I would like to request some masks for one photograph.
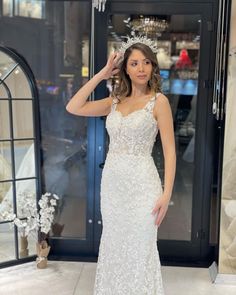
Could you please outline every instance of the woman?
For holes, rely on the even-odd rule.
[[[72,98],[66,107],[69,112],[82,116],[102,116],[107,115],[106,126],[110,139],[109,148],[102,174],[101,187],[101,209],[103,228],[101,237],[94,289],[94,295],[163,295],[164,291],[161,273],[159,254],[156,245],[158,228],[166,214],[171,196],[174,179],[176,158],[172,115],[168,99],[160,92],[160,78],[157,60],[154,53],[155,49],[149,39],[137,38],[130,38],[123,47],[124,55],[119,52],[111,54],[105,67],[83,86]],[[118,73],[120,81],[113,94],[109,97],[96,101],[87,101],[87,99],[98,83]],[[164,191],[162,187],[158,172],[151,154],[153,145],[159,129],[160,132],[165,161],[165,168]]]

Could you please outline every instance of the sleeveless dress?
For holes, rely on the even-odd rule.
[[[109,147],[101,178],[101,197],[100,202],[103,228],[100,242],[93,295],[164,295],[160,261],[156,242],[157,238],[158,228],[155,224],[155,216],[151,214],[157,199],[162,195],[162,187],[158,172],[151,154],[158,130],[157,123],[153,115],[153,108],[159,93],[150,99],[143,108],[124,116],[116,108],[117,102],[114,98],[111,110],[106,119],[106,128],[110,138]]]

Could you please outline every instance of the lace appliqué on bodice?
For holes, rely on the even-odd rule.
[[[106,128],[110,137],[109,152],[119,153],[123,153],[137,155],[150,155],[158,132],[158,127],[157,122],[153,114],[153,110],[157,97],[160,93],[155,96],[151,98],[143,108],[134,111],[129,114],[124,116],[120,111],[116,110],[117,103],[117,99],[113,98],[113,103],[111,109],[111,111],[107,117],[106,124]]]

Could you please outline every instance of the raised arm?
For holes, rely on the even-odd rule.
[[[80,88],[77,92],[70,100],[66,106],[66,110],[71,113],[76,115],[83,116],[101,116],[106,115],[109,113],[112,101],[112,97],[108,97],[95,101],[86,101],[90,95],[101,81],[105,79],[109,79],[113,75],[117,74],[119,72],[118,65],[121,58],[121,54],[117,53],[112,53],[108,59],[106,66],[99,72],[90,79],[85,85]]]

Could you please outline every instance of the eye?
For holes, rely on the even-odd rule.
[[[145,63],[145,64],[149,65],[147,64],[151,64],[151,61],[150,60],[146,60]]]
[[[131,65],[133,67],[137,65],[137,62],[132,62]]]

